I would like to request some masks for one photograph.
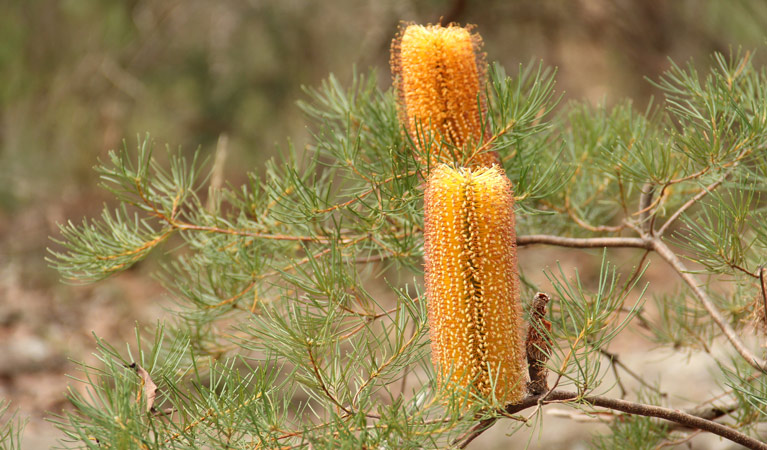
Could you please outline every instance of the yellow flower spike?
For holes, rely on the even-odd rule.
[[[511,183],[499,167],[455,169],[441,164],[431,172],[425,193],[425,267],[432,355],[440,386],[452,385],[489,400],[493,398],[501,405],[520,401],[525,394],[527,369],[516,257],[516,243]]]
[[[445,27],[437,25],[408,25],[393,42],[391,59],[392,69],[399,95],[400,118],[411,138],[423,153],[430,153],[443,161],[456,160],[460,162],[471,156],[470,166],[488,166],[500,162],[495,151],[476,151],[489,136],[487,132],[483,133],[481,119],[484,115],[486,102],[483,88],[486,65],[484,54],[480,52],[481,40],[478,34],[471,34],[470,29],[453,25]]]

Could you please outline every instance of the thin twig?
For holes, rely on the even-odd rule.
[[[329,243],[336,238],[323,236],[310,236],[290,235],[253,232],[229,228],[224,228],[198,225],[174,221],[170,220],[168,225],[180,230],[185,230],[207,232],[233,235],[260,239],[273,240],[308,242]],[[348,237],[340,239],[340,244],[357,237]]]
[[[400,387],[400,398],[403,398],[405,391],[408,377],[410,369],[410,365],[409,364],[404,367],[403,372],[402,379]],[[411,336],[415,336],[417,329],[417,323],[414,321],[412,324]]]
[[[716,401],[726,397],[732,395],[735,389],[729,389],[698,404],[697,409],[701,410],[705,408],[705,405],[713,404]],[[748,377],[743,381],[750,382],[760,377],[765,374],[762,372],[755,372]]]
[[[623,237],[574,238],[570,238],[551,235],[528,235],[517,237],[517,246],[524,246],[538,244],[543,244],[577,248],[599,248],[610,247],[651,249],[652,245],[651,241],[641,238]]]
[[[310,256],[308,256],[297,262],[276,270],[261,274],[252,278],[248,284],[241,290],[235,294],[215,304],[205,306],[206,309],[217,308],[235,302],[256,286],[259,281],[265,278],[280,274],[280,273],[295,269],[300,266],[327,254],[334,250],[330,247],[328,247],[323,250]],[[342,248],[354,245],[366,239],[368,235],[364,235],[354,240],[345,243]]]
[[[718,186],[722,184],[729,172],[729,171],[713,183],[705,187],[673,213],[671,217],[658,229],[656,235],[661,236],[665,233],[668,228],[672,224],[688,209],[709,193],[713,192]]]
[[[650,204],[645,207],[640,206],[640,210],[633,214],[641,217],[646,216],[646,214],[661,203],[666,194],[668,188],[673,185],[701,177],[711,170],[711,166],[707,166],[699,172],[680,178],[667,181],[662,187],[658,196]],[[736,165],[740,159],[737,159],[731,163],[722,166],[725,167]]]
[[[362,391],[376,378],[382,373],[384,369],[395,362],[397,358],[401,356],[405,351],[409,347],[414,343],[418,333],[414,333],[408,341],[393,354],[382,364],[371,373],[365,381],[361,384],[352,400],[352,405],[356,404]]]
[[[639,226],[646,232],[650,231],[649,212],[653,200],[653,196],[655,192],[655,186],[651,183],[646,183],[642,186],[639,204],[639,209],[640,213],[639,218]]]
[[[669,264],[690,287],[695,295],[712,318],[719,327],[738,353],[751,365],[755,368],[762,371],[767,371],[767,362],[763,359],[758,357],[750,350],[746,346],[735,331],[726,320],[705,291],[701,286],[702,283],[688,270],[672,250],[658,238],[653,238],[651,241],[653,248],[658,254],[662,258]]]
[[[655,447],[654,450],[658,450],[662,448],[669,447],[674,447],[685,443],[689,443],[689,441],[698,435],[703,431],[697,429],[696,431],[680,439],[674,440],[666,440]]]
[[[612,226],[602,225],[598,226],[592,225],[581,219],[571,207],[569,195],[565,197],[565,210],[570,218],[579,226],[591,232],[606,232],[617,233],[621,231],[626,227],[626,223],[616,226]]]
[[[648,383],[641,377],[635,372],[627,366],[620,360],[619,355],[600,348],[599,351],[600,353],[609,359],[614,368],[618,367],[622,368],[625,372],[644,386],[656,392],[663,397],[667,397],[669,395],[656,387]],[[616,372],[617,375],[617,369]]]
[[[210,408],[205,411],[204,415],[194,420],[184,427],[183,431],[175,432],[164,440],[164,443],[168,443],[177,439],[183,434],[196,427],[209,419],[224,415],[229,415],[238,411],[253,402],[261,398],[263,392],[258,392],[235,407],[228,408],[222,411],[218,411],[214,408]]]
[[[337,400],[335,396],[331,394],[322,377],[312,351],[312,347],[310,343],[307,347],[307,352],[308,350],[310,364],[313,370],[315,376],[320,385],[320,387],[327,397],[332,402],[336,405],[348,415],[352,415],[352,412],[344,406]]]
[[[568,214],[573,221],[579,226],[589,231],[594,232],[598,232],[617,233],[621,231],[626,228],[626,224],[622,223],[621,225],[613,226],[604,225],[596,226],[589,224],[579,217],[577,215],[568,205],[567,210]]]
[[[418,171],[409,171],[405,173],[396,174],[378,183],[376,183],[370,188],[347,201],[342,203],[333,205],[324,209],[314,210],[313,212],[317,214],[322,214],[331,212],[351,205],[363,199],[372,193],[374,193],[380,186],[395,180],[418,174]]]
[[[643,254],[633,273],[631,277],[629,277],[624,285],[624,287],[621,291],[618,298],[622,298],[625,300],[621,303],[621,307],[625,303],[626,295],[643,272],[643,270],[646,266],[645,267],[645,263],[651,251],[649,248]]]
[[[492,136],[480,146],[474,149],[467,159],[467,163],[473,161],[475,157],[481,153],[488,151],[492,148],[496,140],[497,140],[508,132],[517,124],[517,120],[510,120],[504,127]]]
[[[607,237],[593,238],[570,238],[548,235],[529,235],[517,237],[517,245],[522,246],[536,244],[544,244],[580,248],[629,247],[655,250],[679,275],[691,288],[693,292],[739,354],[751,365],[758,370],[767,372],[767,362],[763,359],[758,357],[750,350],[746,346],[734,330],[727,322],[708,295],[701,287],[701,283],[690,272],[672,250],[662,241],[658,238]]]

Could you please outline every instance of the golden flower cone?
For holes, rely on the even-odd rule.
[[[477,151],[489,137],[486,129],[483,133],[481,121],[484,116],[486,103],[483,88],[486,65],[484,55],[480,52],[481,38],[466,28],[453,25],[445,27],[437,25],[408,25],[393,42],[391,64],[399,96],[400,119],[413,142],[424,155],[428,153],[444,162],[453,161],[474,166],[489,166],[500,163],[496,151]]]
[[[519,401],[524,397],[527,371],[516,257],[516,243],[511,182],[497,166],[489,168],[457,169],[441,164],[431,172],[425,193],[425,263],[430,332],[433,360],[441,386],[457,386],[489,400],[493,397],[501,405]]]

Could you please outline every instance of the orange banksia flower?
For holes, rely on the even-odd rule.
[[[487,132],[483,133],[481,122],[486,104],[483,87],[486,68],[485,56],[480,52],[481,40],[478,34],[471,34],[470,29],[453,25],[446,27],[435,25],[408,25],[392,43],[391,65],[399,97],[400,119],[411,138],[422,152],[429,152],[444,161],[449,161],[451,157],[460,161],[472,155],[488,137]],[[489,166],[500,161],[495,151],[483,151],[471,158],[471,165]]]
[[[492,393],[501,404],[517,402],[525,395],[527,365],[522,326],[522,310],[519,297],[513,200],[510,181],[498,167],[467,169],[455,169],[441,164],[430,175],[425,193],[425,262],[430,331],[433,359],[441,385],[456,385],[489,399]]]

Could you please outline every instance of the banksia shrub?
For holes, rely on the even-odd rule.
[[[483,89],[486,66],[484,55],[480,52],[481,38],[466,28],[453,25],[446,27],[435,25],[408,25],[393,42],[391,59],[392,69],[399,97],[400,120],[421,153],[430,153],[442,161],[454,160],[463,161],[470,158],[470,165],[490,166],[499,161],[496,153],[479,147],[488,138],[487,131],[481,124],[486,102]]]
[[[95,282],[128,269],[155,251],[163,255],[135,274],[153,272],[161,278],[178,311],[148,339],[140,327],[134,345],[113,345],[97,338],[97,363],[84,362],[75,370],[82,384],[68,392],[73,405],[55,418],[65,448],[134,449],[415,449],[503,447],[503,442],[471,443],[495,423],[523,415],[526,427],[514,426],[514,440],[549,449],[565,436],[542,416],[551,404],[612,418],[592,447],[606,449],[660,448],[710,432],[746,448],[766,450],[767,366],[751,314],[767,301],[767,223],[763,201],[767,186],[767,70],[752,65],[751,54],[714,57],[715,67],[703,75],[698,65],[675,65],[657,82],[663,109],[636,110],[629,101],[613,107],[568,101],[549,118],[556,101],[552,72],[530,65],[511,77],[498,65],[489,72],[487,121],[493,138],[483,136],[477,40],[459,27],[408,27],[398,42],[401,106],[409,122],[398,121],[394,97],[374,80],[356,74],[347,90],[333,76],[301,106],[311,120],[309,141],[301,154],[293,151],[257,170],[243,187],[220,186],[199,161],[180,151],[154,158],[150,139],[140,142],[137,151],[112,152],[97,169],[103,183],[116,197],[96,218],[62,224],[49,261],[71,283]],[[563,253],[525,260],[526,283],[518,282],[515,245],[558,247]],[[496,166],[478,167],[472,154],[491,145],[508,159],[507,172]],[[686,384],[674,362],[694,357],[705,377]],[[412,150],[423,160],[438,146],[448,164],[413,165]],[[415,150],[403,144],[403,131],[435,134]],[[543,289],[529,307],[530,330],[523,330],[520,301]],[[668,372],[658,378],[657,366],[632,366],[633,361],[659,360]],[[653,284],[648,286],[641,276],[652,258]],[[0,406],[0,443],[9,437]],[[450,64],[461,54],[471,71]],[[601,261],[582,249],[603,249]],[[514,210],[523,211],[516,238]],[[640,358],[623,358],[624,352],[647,353]],[[425,258],[426,286],[418,277]],[[451,160],[444,151],[466,151]],[[437,370],[424,371],[431,357]],[[436,78],[413,78],[431,71]]]
[[[521,334],[522,312],[519,297],[512,191],[510,181],[498,167],[467,169],[455,169],[442,164],[432,171],[425,193],[425,232],[426,280],[433,359],[442,385],[452,384],[466,388],[474,394],[503,403],[517,402],[524,396],[526,367],[524,342]]]

